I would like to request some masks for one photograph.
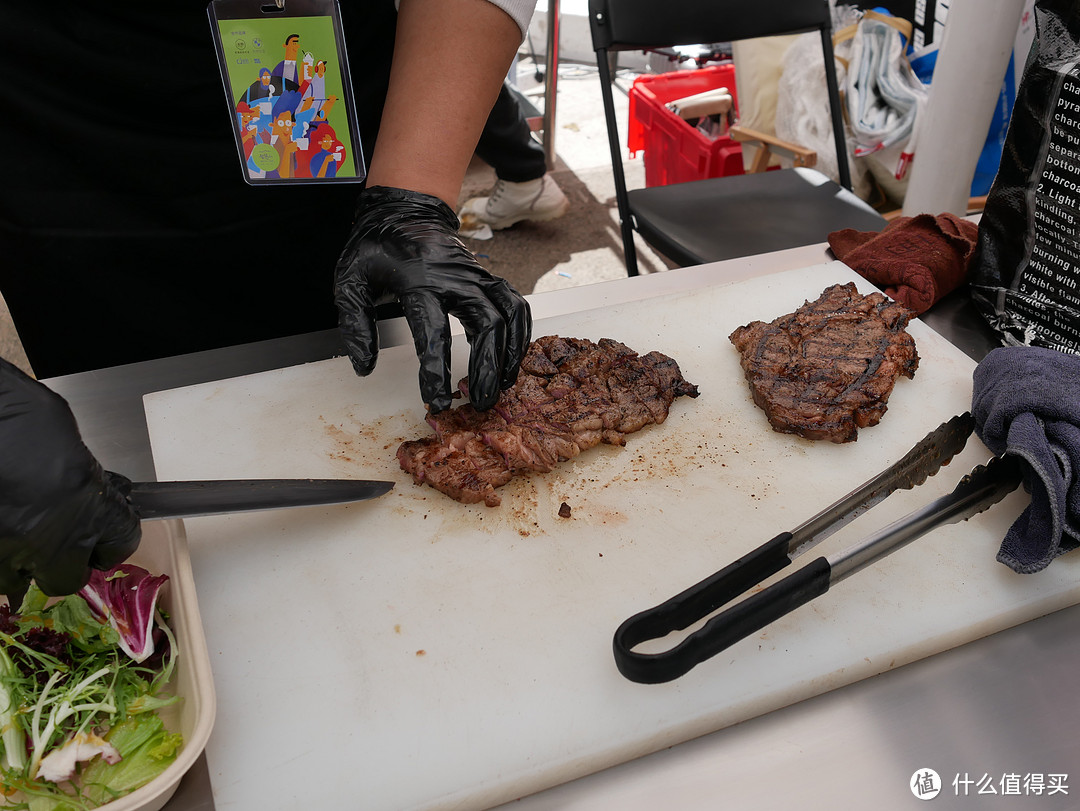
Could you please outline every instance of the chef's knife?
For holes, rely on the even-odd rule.
[[[370,499],[381,495],[393,488],[394,483],[389,481],[337,479],[256,479],[252,480],[208,480],[157,482],[116,482],[140,518],[145,520],[191,517],[292,507],[330,505]],[[6,596],[10,607],[17,611],[25,595],[25,588]]]
[[[370,499],[388,492],[395,484],[390,481],[335,479],[255,479],[157,482],[133,482],[127,495],[136,513],[143,519],[181,518],[302,506],[330,505]]]

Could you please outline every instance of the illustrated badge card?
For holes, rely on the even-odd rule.
[[[359,139],[345,47],[336,0],[213,0],[208,9],[238,151],[246,181],[252,185],[360,181],[366,174]]]

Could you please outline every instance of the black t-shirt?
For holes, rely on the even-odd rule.
[[[0,27],[5,33],[5,74],[0,83],[6,165],[0,185],[0,284],[36,375],[43,377],[328,328],[337,324],[332,302],[333,267],[346,238],[359,186],[353,183],[254,188],[244,182],[204,3],[80,3],[67,2],[3,4]],[[387,87],[395,21],[394,0],[342,4],[342,13],[366,162],[370,160]]]

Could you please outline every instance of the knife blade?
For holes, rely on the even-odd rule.
[[[335,479],[240,479],[234,480],[173,481],[167,482],[133,482],[127,496],[136,513],[143,519],[180,518],[305,506],[318,506],[338,504],[375,498],[389,491],[395,484],[390,481]]]

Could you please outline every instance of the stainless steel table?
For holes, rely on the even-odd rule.
[[[523,799],[504,808],[526,811],[618,808],[622,811],[803,808],[854,809],[913,808],[919,803],[910,786],[915,775],[933,768],[944,782],[934,808],[1068,809],[1080,807],[1080,705],[1072,695],[1080,666],[1080,610],[1077,606],[678,746]],[[155,478],[141,398],[146,393],[328,358],[341,352],[336,332],[328,331],[44,380],[71,403],[87,443],[105,467],[139,479]],[[824,245],[530,296],[536,318],[581,311],[761,274],[814,265],[828,260]],[[965,296],[956,294],[941,302],[924,320],[976,360],[995,345],[971,314]],[[214,808],[205,757],[182,782],[167,811],[207,811]],[[380,325],[384,346],[409,341],[407,328],[398,318]]]

